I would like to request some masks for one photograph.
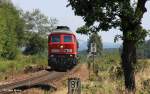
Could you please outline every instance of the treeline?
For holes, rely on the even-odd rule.
[[[28,12],[24,12],[23,10],[17,8],[8,0],[2,0],[0,3],[0,58],[11,59],[15,59],[19,52],[23,52],[23,54],[27,55],[31,55],[40,53],[44,52],[47,48],[47,35],[55,26],[57,22],[57,20],[55,19],[49,18],[40,12],[40,10],[36,9],[31,12],[27,11]]]
[[[150,57],[150,39],[146,41],[145,41],[139,45],[138,46],[136,52],[136,57],[139,59],[149,59]],[[122,45],[119,49],[119,52],[121,55],[122,51]]]
[[[145,58],[150,58],[150,40],[146,41],[143,43],[144,44],[140,46],[137,50],[137,57],[142,59]]]

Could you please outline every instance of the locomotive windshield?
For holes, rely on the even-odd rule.
[[[64,42],[72,42],[72,36],[66,35],[68,36],[64,36]]]
[[[52,36],[52,42],[60,42],[60,36]]]

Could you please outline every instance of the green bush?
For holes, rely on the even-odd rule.
[[[114,80],[117,80],[123,78],[123,71],[120,65],[116,65],[112,66],[109,70],[110,78]]]
[[[39,35],[38,33],[36,34],[37,33],[33,34],[31,38],[29,39],[29,43],[27,43],[26,47],[23,53],[26,55],[34,55],[39,53],[44,52],[45,48],[47,48],[46,45],[47,40]]]

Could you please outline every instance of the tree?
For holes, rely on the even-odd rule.
[[[49,33],[54,29],[57,22],[57,20],[55,19],[50,18],[50,19],[46,16],[39,11],[41,10],[36,9],[34,10],[32,11],[34,12],[30,12],[28,11],[24,13],[23,14],[23,18],[26,24],[25,25],[25,40],[26,38],[25,47],[26,47],[24,53],[29,54],[35,54],[45,50],[47,47],[47,41],[48,43],[47,37],[48,33]]]
[[[96,31],[104,30],[102,31],[107,31],[112,28],[116,28],[120,29],[121,32],[122,30],[123,35],[121,38],[123,41],[123,46],[121,58],[122,58],[122,67],[124,71],[125,83],[125,87],[127,92],[133,92],[134,94],[135,88],[135,81],[134,64],[136,64],[136,48],[137,44],[145,39],[145,37],[147,34],[146,30],[143,29],[141,25],[141,20],[143,16],[143,14],[147,11],[145,5],[148,0],[139,0],[132,2],[132,0],[68,0],[69,2],[68,6],[70,5],[74,11],[76,15],[81,16],[82,16],[85,22],[86,22],[86,26],[91,27],[93,27],[98,30]]]
[[[102,48],[103,50],[101,38],[97,33],[96,31],[96,33],[92,33],[89,38],[87,46],[88,46],[88,47],[87,51],[90,52],[91,43],[96,43],[96,51],[97,49],[96,53],[98,56],[102,54]]]
[[[78,33],[88,35],[86,34],[90,35],[87,46],[88,47],[87,52],[90,52],[90,49],[91,43],[96,43],[97,53],[97,55],[101,55],[102,53],[102,51],[103,47],[101,38],[98,34],[96,30],[94,28],[90,28],[86,26],[81,26],[83,27],[79,27],[76,32]]]
[[[52,18],[49,19],[48,17],[41,13],[41,11],[37,9],[35,9],[31,12],[28,11],[23,14],[23,17],[26,23],[26,29],[25,27],[26,31],[31,32],[36,32],[40,34],[40,36],[47,37],[47,34],[52,31],[55,27],[56,23],[57,25],[57,20]]]
[[[45,48],[47,43],[45,39],[40,37],[40,35],[36,33],[35,32],[32,36],[31,38],[30,36],[29,42],[26,46],[26,48],[24,52],[24,54],[29,55],[31,55],[39,53],[44,52]]]
[[[18,19],[16,19],[17,26],[15,30],[16,32],[18,41],[17,42],[17,46],[21,48],[22,47],[25,45],[26,36],[25,38],[26,34],[25,29],[25,25],[26,27],[25,22],[23,18],[23,10],[18,9],[17,12],[18,10]]]
[[[0,39],[0,56],[8,59],[14,59],[17,53],[17,43],[18,41],[16,37],[17,37],[17,35],[16,30],[19,25],[18,24],[18,19],[20,19],[19,17],[19,13],[18,11],[9,0],[5,1],[7,2],[4,1],[1,3],[0,8],[0,36],[1,34]]]

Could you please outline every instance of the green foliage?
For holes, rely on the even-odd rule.
[[[22,12],[24,12],[22,10],[18,10],[19,15],[17,21],[16,19],[17,25],[17,26],[15,30],[17,35],[16,38],[18,39],[17,44],[18,47],[22,47],[25,46],[26,38],[25,39],[26,34],[25,29],[25,22],[22,16]]]
[[[55,19],[50,18],[52,19],[50,19],[46,16],[39,11],[41,10],[36,9],[31,12],[28,11],[22,14],[23,16],[23,18],[26,24],[25,27],[25,34],[24,34],[26,42],[25,40],[25,49],[24,54],[29,55],[31,55],[43,52],[47,49],[47,44],[48,40],[47,37],[48,33],[50,33],[54,28],[57,22],[57,20]]]
[[[39,11],[40,10],[36,9],[32,12],[27,12],[25,13],[21,10],[19,10],[15,7],[13,5],[11,2],[12,1],[2,1],[1,5],[0,6],[0,45],[0,57],[2,57],[8,59],[14,59],[16,56],[20,48],[25,47],[26,49],[26,54],[34,54],[44,52],[47,47],[47,34],[53,30],[57,22],[57,20],[55,19],[50,19]]]
[[[8,76],[10,76],[13,70],[15,73],[20,73],[24,71],[25,67],[34,65],[38,66],[42,66],[46,67],[47,65],[47,56],[46,54],[42,55],[35,55],[25,56],[20,53],[18,53],[17,57],[13,60],[8,60],[0,58],[0,74],[4,76],[10,75]],[[1,76],[0,79],[1,81]]]
[[[96,30],[94,29],[96,28],[90,27],[89,27],[85,25],[86,26],[79,27],[76,32],[81,34],[85,34],[90,35],[87,46],[88,47],[87,52],[90,52],[91,44],[92,43],[96,43],[97,53],[97,55],[100,55],[102,51],[103,47],[102,43],[101,36],[99,36]]]
[[[89,27],[87,26],[81,26],[83,27],[79,27],[76,32],[82,34],[89,34],[90,30],[91,31]]]
[[[110,77],[111,79],[116,80],[124,78],[123,77],[123,71],[120,65],[119,64],[117,65],[118,64],[114,65],[109,69]]]
[[[120,58],[119,49],[104,49],[103,52],[104,53],[100,56],[95,58],[95,62],[98,67],[99,73],[98,71],[98,76],[91,73],[89,81],[87,81],[88,83],[83,84],[82,87],[82,92],[89,94],[95,94],[99,93],[106,94],[123,94],[124,91],[123,84],[124,86],[123,81],[123,71],[120,65]],[[88,62],[91,63],[93,62],[88,59]],[[84,60],[85,62],[85,57]],[[91,69],[90,71],[92,71]]]
[[[24,54],[29,55],[31,55],[44,52],[44,51],[47,47],[46,48],[47,44],[46,46],[47,42],[47,40],[41,37],[40,36],[40,35],[36,33],[33,35],[32,36],[29,40],[28,44],[26,45],[26,49],[24,50]]]
[[[118,50],[117,49],[113,51],[107,50],[109,49],[104,49],[103,54],[101,56],[95,57],[95,63],[98,67],[100,69],[98,69],[100,74],[104,72],[106,73],[103,73],[107,75],[107,76],[112,73],[116,76],[115,74],[119,74],[120,71],[120,74],[122,70],[120,70],[121,66],[120,65],[120,60],[121,62],[120,58],[119,54],[120,55]],[[88,62],[91,64],[93,62],[89,60],[92,60],[92,58],[87,60],[89,61]],[[104,75],[103,76],[104,78]]]
[[[16,30],[18,27],[18,20],[20,19],[19,17],[19,13],[15,7],[10,3],[2,3],[0,9],[0,36],[1,34],[0,39],[0,56],[5,58],[8,59],[14,59],[16,57],[17,51],[17,44],[18,42]]]
[[[138,6],[136,8],[130,4],[130,0],[126,1],[127,0],[111,0],[107,1],[101,0],[83,0],[85,1],[79,0],[68,0],[69,2],[68,6],[71,6],[77,16],[82,16],[85,22],[85,26],[89,27],[93,26],[92,27],[97,29],[96,31],[102,30],[107,31],[112,28],[116,28],[117,27],[122,31],[129,31],[127,34],[128,39],[139,41],[143,40],[147,34],[145,30],[140,25],[141,19],[143,15],[146,11],[145,4],[147,1],[148,0],[140,1],[135,1],[134,4]],[[85,32],[88,33],[88,31]],[[135,32],[132,32],[133,31]]]
[[[111,28],[113,26],[117,26],[119,24],[119,20],[117,20],[117,14],[119,11],[119,3],[122,1],[116,0],[117,1],[111,0],[107,1],[99,0],[93,0],[95,1],[89,0],[83,0],[85,1],[77,0],[67,0],[69,1],[69,5],[71,5],[73,10],[74,10],[76,15],[83,16],[84,21],[85,21],[87,26],[90,26],[96,23],[94,22],[97,22],[99,28],[104,29],[102,30],[107,30]]]
[[[40,36],[46,37],[48,33],[50,33],[54,28],[57,23],[57,20],[52,18],[49,19],[49,18],[42,13],[41,12],[39,9],[36,9],[31,12],[27,11],[28,12],[23,13],[23,17],[26,23],[26,28],[25,26],[26,31],[31,32],[39,32],[37,33],[41,35]]]
[[[92,43],[96,43],[96,51],[97,49],[96,53],[97,55],[101,55],[102,53],[103,47],[101,38],[97,33],[93,33],[89,38],[87,46],[88,47],[87,52],[90,52],[91,44]]]

